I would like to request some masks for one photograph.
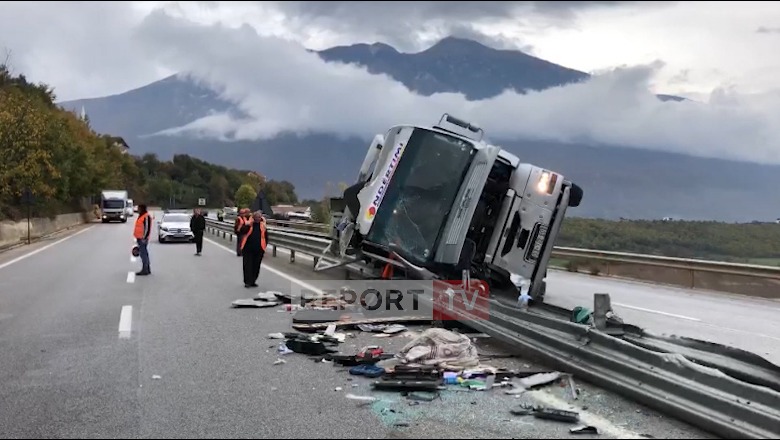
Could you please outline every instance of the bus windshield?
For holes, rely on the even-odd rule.
[[[392,243],[397,245],[403,257],[419,265],[432,261],[438,240],[463,180],[470,166],[475,150],[470,142],[448,135],[416,127],[408,142],[376,215],[368,240],[374,243],[387,246]]]

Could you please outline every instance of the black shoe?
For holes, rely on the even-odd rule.
[[[255,288],[253,287],[258,287],[260,286],[256,283],[252,283],[251,286],[251,287]]]
[[[252,288],[255,287],[250,284],[246,284],[245,282],[245,288]]]
[[[149,271],[141,271],[136,273],[136,276],[146,276],[151,275],[151,272]]]

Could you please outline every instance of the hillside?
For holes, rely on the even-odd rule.
[[[770,220],[779,216],[780,196],[777,192],[755,190],[780,187],[780,167],[702,158],[639,149],[510,139],[498,140],[525,161],[559,171],[576,180],[586,191],[584,202],[575,214],[589,217],[657,219],[667,217],[737,221]],[[302,198],[319,199],[339,182],[352,182],[368,145],[360,139],[344,139],[325,134],[305,136],[283,136],[264,142],[221,142],[213,140],[144,136],[164,129],[183,125],[210,113],[233,108],[214,93],[180,77],[174,76],[122,94],[101,98],[62,103],[67,108],[79,110],[84,106],[94,127],[101,131],[123,135],[136,155],[154,151],[162,159],[170,159],[175,154],[186,154],[226,166],[254,168],[272,178],[292,182]],[[359,63],[375,73],[386,73],[418,93],[425,95],[439,92],[460,91],[473,100],[493,96],[504,90],[539,90],[585,79],[589,75],[518,51],[496,50],[468,40],[449,38],[420,53],[406,54],[384,44],[361,44],[327,49],[318,54],[329,62]],[[659,95],[660,100],[679,100],[675,96]],[[431,115],[431,120],[420,123],[433,123],[441,115]]]

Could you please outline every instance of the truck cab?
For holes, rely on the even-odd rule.
[[[330,253],[342,261],[371,258],[377,256],[401,263],[412,275],[448,279],[460,279],[463,271],[469,271],[471,276],[488,282],[492,292],[502,292],[515,298],[522,284],[533,299],[540,300],[544,297],[546,269],[567,208],[579,205],[582,195],[581,189],[558,173],[525,163],[507,151],[483,141],[484,132],[474,125],[445,114],[436,126],[430,127],[400,125],[375,138],[361,168],[357,183],[345,191],[343,199],[344,211],[333,213],[341,218],[334,230]],[[329,265],[323,261],[321,270]]]
[[[119,221],[126,224],[128,218],[126,210],[127,210],[127,205],[128,195],[127,191],[119,190],[104,190],[101,194],[101,199],[102,223],[108,223],[112,221]]]

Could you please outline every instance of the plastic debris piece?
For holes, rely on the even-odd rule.
[[[278,347],[278,353],[281,355],[286,355],[294,353],[294,351],[290,350],[283,341]]]
[[[398,324],[394,324],[389,326],[383,330],[383,333],[388,334],[397,334],[405,331],[408,329],[403,325]]]
[[[232,307],[237,308],[266,308],[275,307],[283,303],[277,301],[275,302],[251,299],[240,299],[232,302]]]
[[[575,423],[579,422],[579,413],[547,408],[536,408],[533,413],[534,417],[541,419],[557,421],[564,423]]]
[[[377,398],[372,396],[362,396],[351,394],[347,394],[345,397],[348,399],[367,403],[371,403],[376,401],[380,399]]]
[[[597,428],[592,426],[580,426],[582,427],[572,428],[570,431],[571,434],[590,434],[599,435],[599,432]]]
[[[568,379],[568,383],[573,400],[578,400],[579,394],[578,390],[574,381],[573,375],[568,375],[567,378]]]
[[[259,301],[277,302],[279,301],[276,295],[272,292],[258,292],[260,293],[256,294],[255,299]]]
[[[341,387],[336,387],[335,390],[337,392],[339,392],[343,390],[343,388]]]
[[[157,375],[153,375],[152,378],[154,380],[161,380],[162,378],[161,376]]]
[[[414,401],[421,402],[432,402],[437,399],[440,398],[440,394],[438,392],[432,393],[416,392],[412,392],[407,395],[407,399]]]
[[[277,365],[286,364],[286,361],[281,359],[277,359],[274,363],[273,365]]]
[[[561,373],[555,372],[551,373],[547,373],[534,375],[529,377],[525,378],[519,380],[519,384],[524,388],[529,389],[540,386],[547,385],[559,380],[561,377]]]
[[[272,333],[268,335],[269,340],[270,339],[285,339],[285,335],[282,333]]]

